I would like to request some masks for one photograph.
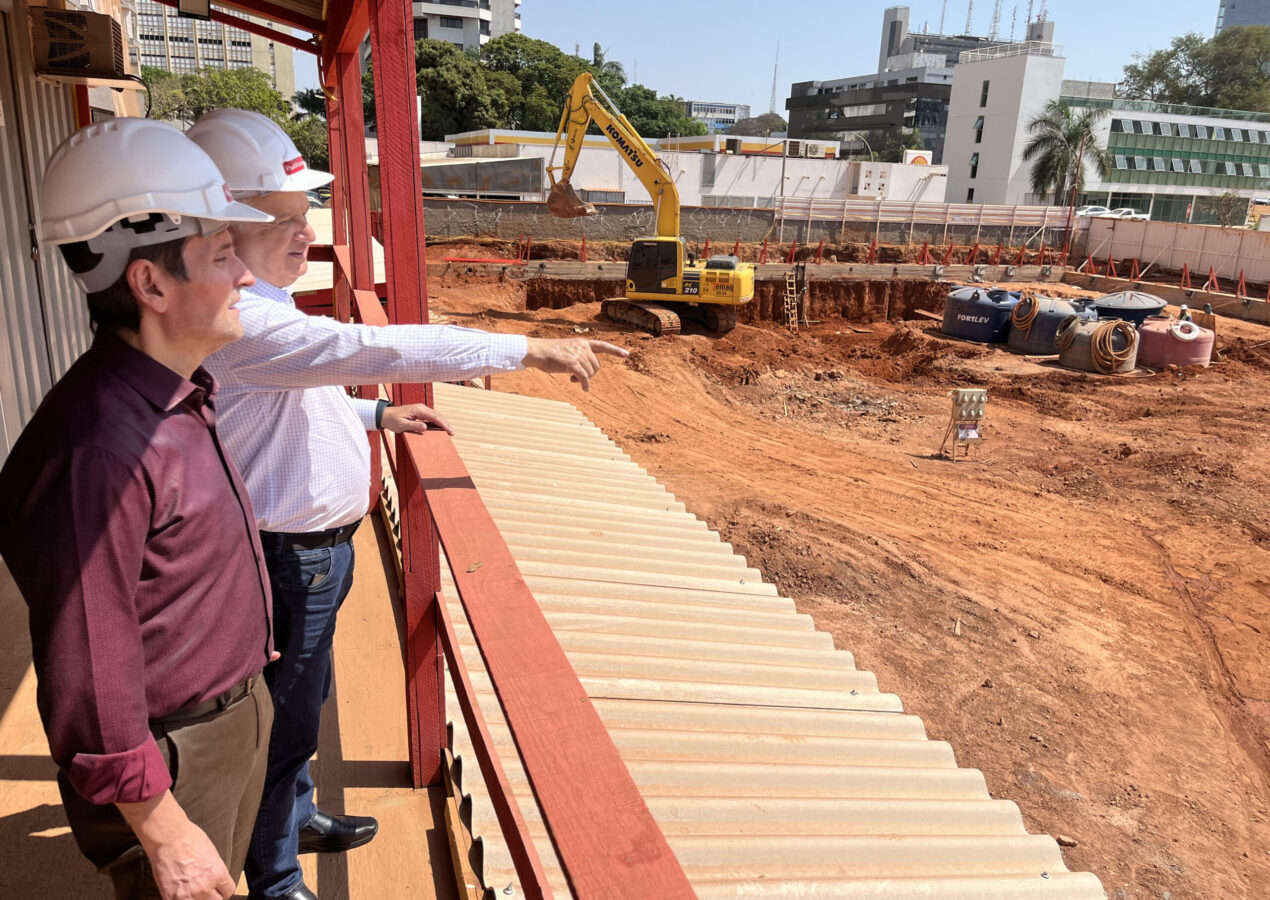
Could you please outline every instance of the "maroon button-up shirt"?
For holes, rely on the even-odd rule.
[[[0,551],[28,605],[40,710],[53,757],[78,792],[94,803],[143,801],[166,791],[172,782],[148,725],[149,720],[213,697],[263,669],[272,648],[268,581],[248,494],[216,437],[212,378],[200,367],[188,381],[112,334],[103,333],[47,395],[0,471]]]

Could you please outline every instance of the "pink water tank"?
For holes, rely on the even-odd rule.
[[[1163,368],[1170,365],[1183,366],[1209,366],[1215,339],[1214,332],[1187,321],[1178,321],[1170,317],[1151,316],[1139,328],[1139,339],[1138,364],[1155,368]]]

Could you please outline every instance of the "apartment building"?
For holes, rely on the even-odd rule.
[[[140,50],[140,64],[179,74],[189,73],[204,68],[234,69],[255,68],[267,74],[275,89],[289,100],[295,94],[294,49],[222,23],[179,16],[176,10],[151,0],[137,0],[137,34]],[[263,19],[250,17],[263,23]],[[245,15],[235,10],[234,14]]]
[[[427,38],[451,42],[461,50],[477,49],[494,37],[521,31],[520,0],[432,0],[421,2],[412,3],[414,22],[414,36],[416,40]]]

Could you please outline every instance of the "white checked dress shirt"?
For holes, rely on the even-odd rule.
[[[242,473],[261,531],[304,533],[339,527],[359,520],[367,511],[371,460],[365,431],[374,429],[377,402],[349,397],[342,385],[446,381],[520,369],[528,346],[524,336],[494,334],[455,326],[403,325],[379,327],[348,324],[299,312],[289,291],[258,280],[242,291],[238,308],[245,335],[208,358],[203,364],[218,380],[218,430],[221,441]]]

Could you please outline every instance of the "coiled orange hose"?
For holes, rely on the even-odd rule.
[[[1034,296],[1025,293],[1011,311],[1011,322],[1014,328],[1022,333],[1024,340],[1027,340],[1030,334],[1030,330],[1039,312],[1039,304]],[[1026,312],[1021,312],[1027,306]]]

